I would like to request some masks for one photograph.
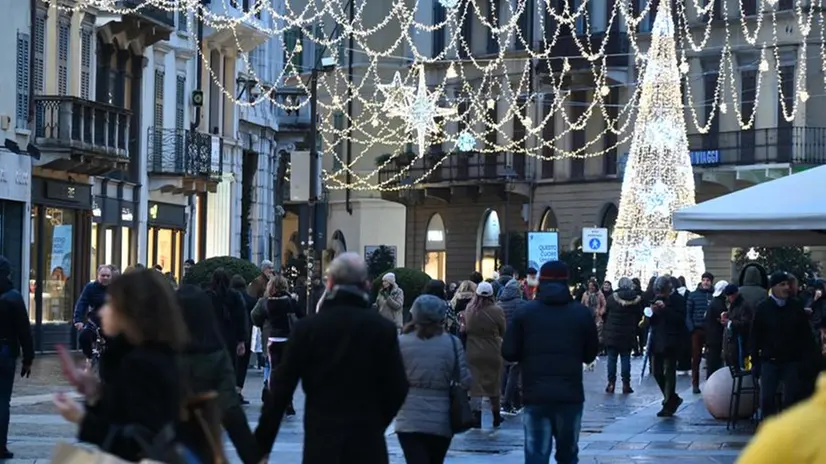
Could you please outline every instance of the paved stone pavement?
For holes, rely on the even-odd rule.
[[[678,377],[678,390],[686,400],[675,418],[661,419],[654,416],[659,407],[660,394],[653,379],[648,376],[639,384],[640,359],[633,360],[633,373],[635,393],[631,395],[605,395],[604,357],[594,372],[585,372],[586,400],[580,444],[580,457],[582,463],[660,463],[668,461],[676,464],[715,463],[732,463],[751,435],[751,427],[744,423],[737,432],[727,432],[724,423],[712,419],[705,410],[699,395],[691,395],[688,377]],[[74,441],[74,426],[66,423],[56,414],[50,402],[52,393],[67,390],[55,357],[43,357],[37,361],[32,378],[15,381],[9,447],[17,456],[11,463],[47,462],[55,441]],[[496,431],[474,430],[454,438],[447,463],[480,463],[515,464],[525,462],[522,451],[523,435],[519,416],[510,418]],[[300,416],[303,409],[303,394],[298,391],[295,402],[299,416],[286,418],[270,460],[281,464],[300,463],[303,436]],[[252,404],[246,407],[249,418],[254,427],[260,407],[261,370],[251,369],[245,391]],[[400,464],[405,461],[390,427],[387,435],[392,464]]]

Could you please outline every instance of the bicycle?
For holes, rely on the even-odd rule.
[[[87,323],[87,327],[91,328],[95,333],[95,339],[92,345],[92,356],[89,361],[89,367],[94,374],[99,375],[100,356],[105,352],[106,346],[106,340],[100,327],[92,321],[90,319]]]

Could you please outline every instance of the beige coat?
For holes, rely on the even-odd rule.
[[[500,392],[503,367],[503,360],[501,356],[501,346],[506,328],[506,320],[504,312],[498,305],[494,304],[480,308],[469,307],[464,311],[465,331],[467,337],[466,354],[473,381],[470,392],[471,396],[495,398],[500,396]]]
[[[385,289],[380,290],[376,301],[376,305],[380,314],[389,320],[393,321],[396,324],[397,328],[401,328],[403,324],[403,316],[404,294],[403,290],[393,283],[389,290]]]

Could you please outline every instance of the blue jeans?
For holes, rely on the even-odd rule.
[[[631,366],[630,351],[625,351],[621,352],[614,348],[607,348],[608,360],[607,370],[608,382],[615,383],[617,379],[617,362],[619,356],[621,365],[621,380],[624,382],[630,382],[631,378]]]
[[[10,417],[10,403],[12,392],[13,384],[16,372],[16,359],[10,352],[10,348],[4,345],[0,345],[0,452],[6,448],[8,434]]]
[[[578,464],[578,441],[580,432],[583,409],[583,404],[560,404],[526,405],[523,410],[523,423],[525,439],[524,449],[525,455],[525,464],[549,464],[553,447],[553,441],[556,440],[556,450],[555,457],[558,464]]]

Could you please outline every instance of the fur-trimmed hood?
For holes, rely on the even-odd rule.
[[[632,289],[621,289],[612,293],[611,297],[619,304],[623,306],[629,306],[639,304],[642,300],[641,296],[637,295],[637,293]]]

